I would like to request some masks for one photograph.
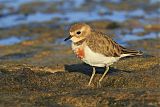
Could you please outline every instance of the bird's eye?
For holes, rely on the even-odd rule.
[[[79,30],[77,33],[78,35],[82,33],[80,32]]]

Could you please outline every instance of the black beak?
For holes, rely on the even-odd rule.
[[[66,41],[72,38],[72,36],[70,36],[68,37],[63,41]]]

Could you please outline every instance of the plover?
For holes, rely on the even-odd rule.
[[[105,71],[102,76],[99,80],[99,85],[109,70],[109,66],[120,59],[121,58],[128,56],[142,55],[142,53],[143,52],[130,49],[128,49],[120,45],[114,41],[109,37],[107,35],[97,31],[93,30],[88,24],[82,23],[78,23],[73,25],[72,25],[69,31],[70,36],[65,39],[65,41],[71,39],[72,43],[72,49],[77,56],[78,57],[83,61],[93,67],[93,70],[92,75],[89,81],[88,85],[91,85],[92,80],[96,72],[95,66],[96,67],[104,67],[106,68]]]

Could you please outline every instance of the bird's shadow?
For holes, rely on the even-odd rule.
[[[84,63],[80,64],[77,64],[65,65],[65,71],[72,72],[79,72],[87,75],[91,75],[93,70],[92,68],[93,67],[86,64],[82,64]],[[96,67],[96,73],[101,74],[103,74],[105,70],[105,68],[103,67]],[[115,72],[121,71],[118,69],[116,69],[112,67],[111,66],[108,72],[109,75],[114,73]]]
[[[89,65],[84,63],[79,63],[81,64],[74,64],[68,65],[64,65],[65,67],[65,71],[72,72],[79,72],[87,75],[91,75],[93,70],[91,65],[90,67]],[[108,73],[106,73],[110,75],[115,74],[119,72],[132,73],[132,71],[127,71],[129,70],[125,71],[127,70],[117,69],[113,67],[110,67]],[[103,74],[105,70],[105,68],[103,67],[96,67],[96,73],[101,74]],[[140,57],[144,58],[149,57],[153,57],[153,56],[145,54],[141,56],[134,56],[136,57]],[[126,58],[121,58],[121,60],[128,58],[132,58],[130,57],[124,57]]]

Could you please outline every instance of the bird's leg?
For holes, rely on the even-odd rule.
[[[89,87],[91,83],[96,72],[96,70],[94,66],[93,69],[92,75],[88,84]]]
[[[109,66],[107,66],[104,73],[100,79],[99,80],[99,86],[101,86],[101,82],[109,70]]]

